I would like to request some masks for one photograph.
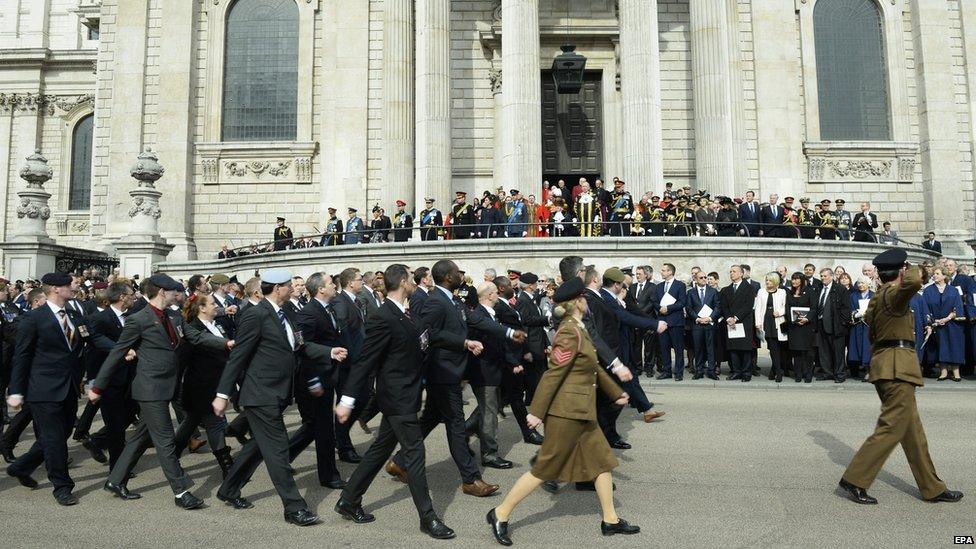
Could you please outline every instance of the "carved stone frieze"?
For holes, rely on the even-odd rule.
[[[842,160],[836,161],[832,160],[827,163],[832,175],[842,178],[862,179],[888,177],[891,173],[891,161],[849,160]]]
[[[316,149],[317,143],[289,143],[271,142],[265,143],[250,142],[246,143],[199,143],[197,147],[201,177],[204,184],[282,183],[310,183],[312,179],[312,159]]]
[[[917,143],[903,142],[807,142],[804,146],[808,164],[808,180],[812,183],[877,182],[908,183],[913,182],[918,148]]]
[[[26,217],[32,219],[39,219],[46,220],[50,218],[50,209],[48,205],[30,199],[26,197],[22,197],[19,205],[17,209],[17,214],[18,218],[22,218]]]
[[[59,111],[65,114],[81,104],[94,102],[94,94],[63,96],[34,93],[8,93],[0,92],[0,112],[39,112],[43,114],[52,115]]]

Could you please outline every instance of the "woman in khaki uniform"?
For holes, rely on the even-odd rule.
[[[528,426],[533,429],[545,423],[545,438],[532,470],[522,475],[500,505],[489,512],[486,518],[497,541],[504,546],[513,544],[508,535],[508,520],[515,507],[545,481],[582,482],[593,481],[602,507],[601,531],[605,535],[638,533],[639,527],[629,524],[617,516],[613,502],[613,484],[610,472],[619,464],[596,421],[596,393],[597,387],[620,406],[627,404],[628,396],[599,365],[595,348],[581,320],[587,309],[582,278],[575,277],[555,290],[554,300],[566,311],[554,340],[547,370],[540,380],[527,417]]]

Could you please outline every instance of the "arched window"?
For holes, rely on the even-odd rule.
[[[69,197],[68,206],[69,210],[86,210],[90,209],[92,151],[93,145],[93,115],[89,114],[80,120],[74,127],[72,138]]]
[[[821,140],[890,140],[891,136],[885,55],[883,43],[882,16],[874,0],[818,0],[814,10],[814,23]]]
[[[222,134],[223,141],[289,141],[295,139],[297,122],[299,11],[295,0],[239,0],[231,6],[227,19],[225,46]]]

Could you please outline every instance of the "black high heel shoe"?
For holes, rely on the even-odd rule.
[[[936,381],[945,381],[949,379],[948,375],[943,377],[938,377]]]
[[[955,382],[961,382],[963,378],[954,376],[950,379]]]

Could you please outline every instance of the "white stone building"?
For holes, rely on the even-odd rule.
[[[434,196],[445,209],[456,188],[474,193],[499,186],[538,190],[543,179],[581,175],[624,178],[632,190],[662,190],[664,180],[739,196],[750,188],[758,193],[847,199],[850,210],[865,199],[908,240],[935,229],[948,254],[967,256],[976,221],[973,192],[976,115],[976,0],[0,0],[0,186],[7,201],[0,215],[0,242],[17,222],[19,171],[27,156],[39,148],[53,167],[50,233],[59,244],[108,250],[128,230],[132,163],[143,147],[152,146],[166,172],[156,185],[163,193],[160,232],[175,248],[169,259],[210,258],[224,241],[233,246],[270,238],[275,216],[284,215],[297,235],[322,230],[326,206],[365,208],[404,197],[413,209],[423,196]],[[547,69],[567,41],[588,58],[584,92],[577,96],[555,96]]]

